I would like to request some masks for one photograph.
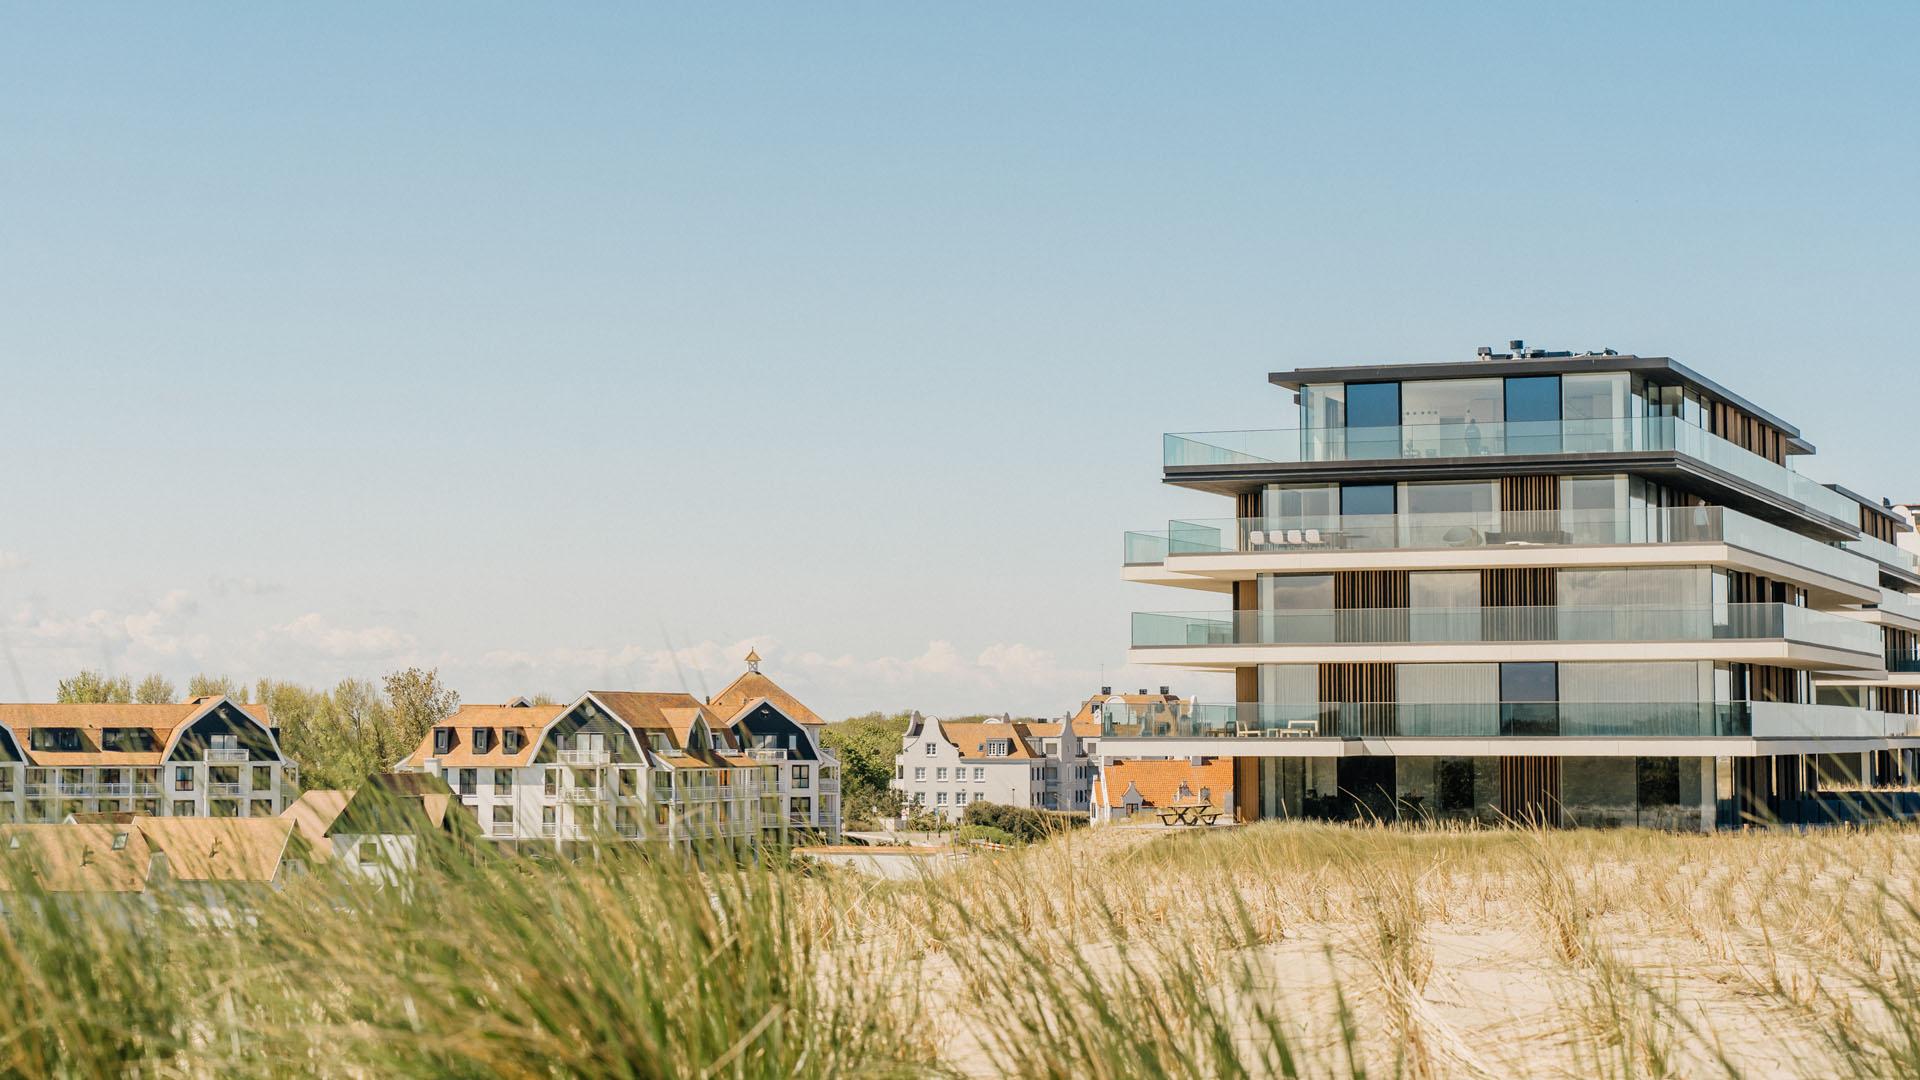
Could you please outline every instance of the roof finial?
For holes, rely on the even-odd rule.
[[[761,658],[755,649],[750,648],[746,661],[749,673],[759,673],[759,665]]]

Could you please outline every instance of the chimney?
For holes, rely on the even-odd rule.
[[[1160,696],[1165,697],[1170,696],[1170,687],[1166,685],[1159,686],[1159,692]]]
[[[1111,696],[1112,690],[1112,686],[1101,686],[1099,692],[1101,696]]]

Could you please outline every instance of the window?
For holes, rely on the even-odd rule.
[[[511,806],[503,805],[495,805],[491,811],[491,820],[494,825],[512,825],[514,818],[514,811]]]
[[[618,774],[619,796],[629,798],[638,797],[639,777],[639,768],[620,768]]]
[[[484,727],[477,727],[470,730],[474,753],[483,754],[490,751],[492,744],[492,730]]]
[[[559,770],[550,768],[545,771],[543,781],[543,794],[549,798],[557,796],[559,788]]]
[[[175,791],[191,791],[194,787],[194,769],[190,766],[176,766]]]
[[[977,766],[973,768],[973,780],[977,782],[983,782],[985,778],[985,772],[984,767]]]
[[[15,770],[10,767],[0,767],[0,794],[11,794],[15,789]]]
[[[811,779],[811,767],[807,765],[793,765],[791,771],[792,786],[797,789],[809,788]]]
[[[453,728],[435,728],[434,735],[434,752],[436,756],[448,754],[451,750],[453,739]]]
[[[218,750],[240,750],[238,736],[231,733],[223,733],[210,736],[210,747]]]
[[[937,752],[937,744],[929,740],[925,745],[925,754],[928,756],[934,756]]]
[[[1395,513],[1395,486],[1391,484],[1342,484],[1341,489],[1341,515],[1391,515]]]
[[[1429,457],[1473,456],[1500,451],[1500,423],[1504,417],[1504,396],[1502,380],[1492,378],[1407,382],[1401,389],[1405,455]]]
[[[1345,383],[1345,428],[1368,428],[1397,427],[1402,423],[1401,386],[1398,382]]]
[[[542,806],[542,823],[543,827],[550,830],[555,826],[557,818],[556,808],[552,806]]]
[[[1442,812],[1468,812],[1474,809],[1474,775],[1472,758],[1444,757],[1438,759],[1436,765],[1437,809]]]
[[[512,770],[503,768],[495,768],[492,775],[494,794],[498,797],[510,797],[513,789],[513,775]]]
[[[1303,528],[1330,528],[1338,524],[1333,519],[1338,511],[1338,485],[1328,483],[1315,485],[1266,485],[1262,497],[1262,511],[1267,524]]]
[[[936,780],[943,781],[948,778],[948,769],[945,767],[940,767],[936,769]]]
[[[965,805],[968,800],[968,793],[964,791],[956,793],[954,799],[956,805]]]
[[[1560,429],[1562,394],[1559,376],[1508,377],[1505,382],[1506,453],[1511,454],[1558,453],[1561,447]]]
[[[947,804],[949,794],[943,791],[936,794],[936,804],[943,806]]]
[[[266,791],[271,789],[273,784],[271,766],[256,766],[252,767],[251,789],[255,791]]]
[[[181,817],[191,817],[195,816],[196,807],[194,802],[190,800],[175,800],[172,805],[172,816]]]
[[[34,750],[64,752],[78,752],[82,750],[80,735],[78,729],[54,728],[33,728],[30,737],[30,747]]]
[[[473,768],[463,768],[458,771],[458,789],[461,795],[466,796],[475,795],[477,787],[477,770]]]
[[[518,754],[522,747],[522,732],[516,728],[508,728],[503,731],[503,749],[506,754]]]
[[[926,767],[915,767],[914,772],[914,779],[917,781],[924,781],[926,777]]]
[[[1500,668],[1500,683],[1502,719],[1502,735],[1559,735],[1557,665],[1553,663],[1501,663]]]
[[[249,802],[249,816],[260,817],[273,816],[273,803],[271,799],[254,799]]]

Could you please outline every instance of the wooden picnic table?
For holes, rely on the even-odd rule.
[[[1224,811],[1214,809],[1210,803],[1201,803],[1171,804],[1158,810],[1158,815],[1163,825],[1170,827],[1177,826],[1190,826],[1213,825]]]

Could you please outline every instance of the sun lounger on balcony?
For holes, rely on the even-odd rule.
[[[1301,530],[1287,530],[1287,543],[1291,545],[1302,545],[1306,543]]]
[[[1314,546],[1323,546],[1322,533],[1317,529],[1306,529],[1304,535],[1304,539],[1306,544]]]
[[[1247,534],[1247,543],[1249,548],[1257,548],[1265,545],[1266,541],[1266,533],[1261,530],[1250,530]]]

